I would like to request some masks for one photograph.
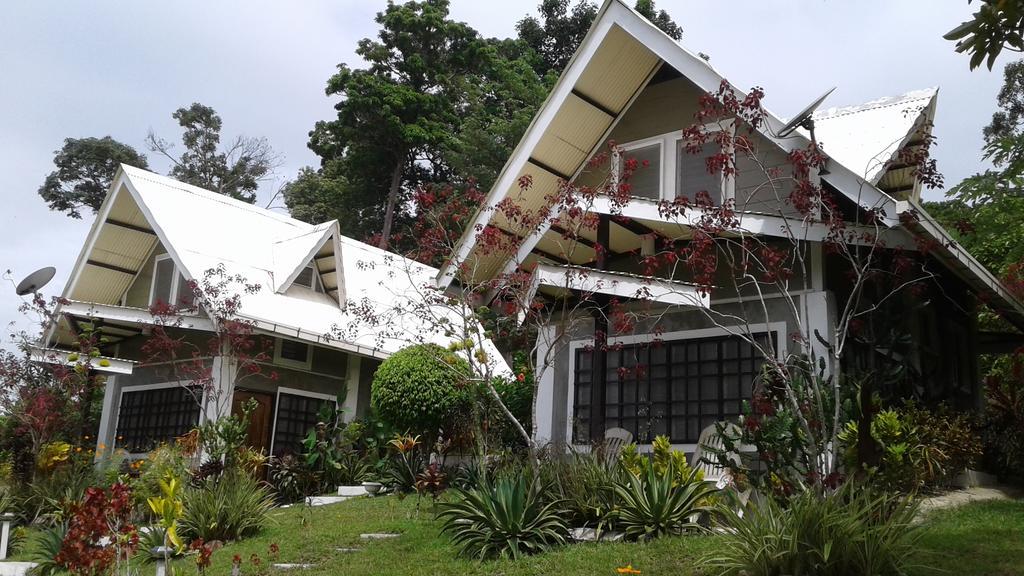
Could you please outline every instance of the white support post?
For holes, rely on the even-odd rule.
[[[98,463],[116,449],[115,440],[117,411],[119,407],[114,405],[119,397],[119,386],[116,376],[107,376],[104,386],[104,391],[100,421],[97,435],[94,462]]]
[[[11,523],[14,519],[14,514],[12,513],[6,512],[0,515],[0,520],[2,520],[2,531],[0,531],[0,560],[6,560],[8,553]]]
[[[349,355],[347,364],[346,385],[347,389],[345,398],[342,406],[343,410],[342,418],[345,423],[352,421],[356,416],[359,408],[358,403],[360,383],[361,357],[356,355]]]
[[[539,374],[536,384],[535,443],[542,445],[553,440],[554,396],[555,391],[554,366],[554,358],[550,358],[550,350],[554,347],[558,331],[558,327],[554,325],[545,325],[538,331],[537,340],[536,361],[535,365]]]
[[[827,342],[833,343],[834,329],[834,316],[832,310],[830,293],[826,291],[817,291],[804,294],[801,298],[801,309],[802,321],[807,330],[810,341],[810,348],[817,358],[826,358],[825,375],[835,374],[836,367],[832,365],[831,357],[825,345],[819,340],[818,335]]]
[[[237,363],[230,355],[224,354],[213,358],[212,362],[211,373],[213,377],[213,387],[203,399],[204,408],[202,417],[206,420],[216,420],[223,417],[230,416],[231,412],[235,382],[238,369]]]

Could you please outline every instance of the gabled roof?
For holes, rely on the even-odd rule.
[[[315,263],[327,290],[336,287],[341,291],[341,301],[361,304],[380,314],[401,305],[422,305],[422,287],[431,285],[437,270],[340,235],[336,221],[314,225],[131,166],[122,165],[91,229],[62,296],[74,306],[93,310],[120,307],[121,299],[145,265],[158,244],[164,247],[186,280],[200,280],[207,270],[223,265],[227,275],[238,275],[262,288],[253,294],[241,293],[240,317],[253,321],[259,330],[382,358],[420,339],[446,346],[450,341],[410,316],[378,328],[368,327],[352,338],[330,336],[334,328],[365,324],[330,296],[292,283],[296,275],[311,262]],[[511,373],[495,349],[488,343],[499,373]]]
[[[690,52],[621,0],[606,0],[599,10],[588,33],[518,144],[483,203],[484,207],[493,207],[506,198],[515,198],[520,207],[528,211],[538,211],[556,191],[560,181],[574,179],[592,156],[607,139],[615,124],[663,64],[670,66],[705,92],[716,92],[725,78],[706,61]],[[501,227],[501,216],[490,209],[481,209],[462,237],[454,259],[441,270],[437,283],[444,286],[454,278],[458,266],[472,261],[475,275],[489,277],[512,270],[516,262],[522,262],[548,229],[546,225],[524,240],[517,255],[507,261],[475,253],[476,234],[489,223]],[[839,162],[832,162],[823,178],[853,202],[869,209],[881,208],[886,225],[897,226],[895,200]],[[786,152],[807,147],[811,143],[806,136],[797,132],[784,139],[774,137],[786,123],[767,111],[765,122],[759,129],[764,137]],[[526,191],[520,190],[519,183],[524,175],[532,176],[532,186]],[[738,89],[730,87],[741,101],[746,95]]]
[[[823,149],[829,156],[869,182],[877,185],[886,171],[887,165],[921,128],[933,119],[938,88],[928,88],[907,93],[899,96],[885,97],[858,105],[832,108],[820,110],[813,115],[817,138]]]

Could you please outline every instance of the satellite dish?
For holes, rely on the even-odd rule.
[[[833,87],[806,107],[783,127],[777,134],[777,137],[784,138],[788,136],[800,126],[810,131],[812,140],[814,140],[814,125],[812,116],[815,111],[822,103],[837,87]]]
[[[17,295],[22,296],[36,292],[48,283],[52,279],[56,272],[55,267],[44,267],[32,273],[24,279],[17,285],[16,290]]]

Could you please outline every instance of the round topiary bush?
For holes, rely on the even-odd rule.
[[[470,370],[468,362],[434,344],[425,344],[406,348],[392,355],[377,368],[371,387],[371,404],[381,418],[399,431],[430,436],[434,436],[438,429],[445,429],[458,409],[466,405],[467,399],[465,386]]]

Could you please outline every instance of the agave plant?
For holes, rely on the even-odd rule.
[[[652,466],[640,474],[629,474],[627,479],[616,483],[615,490],[619,504],[614,513],[617,528],[625,533],[626,537],[632,539],[651,539],[670,534],[679,534],[686,530],[704,530],[696,521],[703,514],[715,511],[707,504],[717,491],[714,486],[702,480],[697,470],[693,469],[681,480],[675,472],[674,466],[670,465],[661,473]]]
[[[483,482],[479,488],[457,489],[454,501],[441,504],[438,516],[443,522],[442,531],[449,533],[463,555],[483,559],[499,557],[517,559],[525,555],[541,552],[554,546],[566,543],[568,530],[559,501],[544,502],[542,488],[538,480],[522,475],[514,478],[506,477]]]

